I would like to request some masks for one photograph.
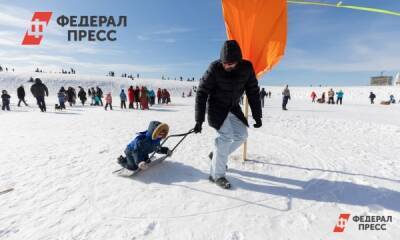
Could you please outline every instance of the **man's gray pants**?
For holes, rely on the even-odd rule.
[[[229,113],[219,130],[217,130],[217,136],[215,140],[214,147],[214,152],[211,164],[210,174],[214,180],[223,177],[225,177],[226,167],[229,155],[232,153],[244,143],[248,136],[247,130],[247,126],[241,121],[233,114]]]

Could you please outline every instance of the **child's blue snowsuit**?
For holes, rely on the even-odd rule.
[[[147,131],[139,132],[137,136],[128,144],[124,152],[125,152],[127,161],[126,164],[121,164],[122,166],[131,170],[136,170],[140,162],[144,161],[148,162],[150,161],[149,156],[150,153],[154,152],[166,154],[167,148],[160,148],[160,143],[161,139],[159,138],[153,140],[152,137],[153,132],[158,126],[159,122],[153,122],[155,123],[150,125]]]

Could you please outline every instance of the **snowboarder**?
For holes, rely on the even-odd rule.
[[[127,146],[124,152],[127,157],[120,156],[118,159],[118,163],[123,167],[133,171],[137,170],[139,168],[143,170],[147,168],[147,164],[151,162],[149,155],[150,153],[155,152],[162,154],[166,154],[171,157],[172,152],[166,147],[161,147],[160,142],[163,139],[167,137],[169,131],[169,127],[166,123],[162,123],[157,121],[151,121],[146,131],[140,132],[137,135]]]
[[[263,87],[260,93],[260,98],[262,107],[264,108],[264,102],[265,98],[267,95],[267,93]]]
[[[19,100],[17,105],[19,108],[22,101],[25,105],[25,106],[29,106],[28,105],[25,100],[25,91],[23,86],[22,84],[19,88],[18,86],[17,92],[17,96]]]
[[[339,102],[341,106],[342,105],[342,101],[344,93],[342,90],[338,90],[340,91],[336,93],[337,97],[336,104],[339,104]]]
[[[334,98],[335,93],[332,88],[328,91],[328,104],[333,104],[335,103]]]
[[[2,96],[1,94],[2,104],[2,108],[3,112],[5,110],[10,111],[10,100],[11,96],[8,94],[6,90],[2,90]]]
[[[283,98],[282,105],[282,109],[286,111],[287,110],[289,110],[286,107],[288,102],[291,98],[290,93],[290,91],[287,84],[282,92]]]
[[[31,87],[31,89],[30,89],[34,97],[36,98],[37,102],[38,105],[41,111],[42,112],[46,112],[45,96],[48,96],[48,89],[46,85],[42,83],[42,82],[38,77],[37,79],[36,77],[35,82]]]
[[[125,108],[126,110],[126,104],[127,96],[124,91],[124,89],[121,89],[120,95],[121,105],[121,109]]]
[[[314,92],[316,91],[312,91],[311,95],[312,101],[312,103],[315,103],[315,100],[317,96],[318,95]]]
[[[78,96],[82,104],[83,107],[87,99],[86,97],[86,93],[84,89],[80,86],[78,88],[80,89],[78,93]]]
[[[110,91],[106,96],[105,100],[106,100],[105,110],[107,110],[108,105],[109,106],[111,111],[112,109],[112,96]]]
[[[376,97],[376,95],[372,92],[371,91],[369,96],[371,104],[374,104],[374,100]]]
[[[221,52],[220,59],[211,63],[208,69],[201,79],[199,85],[196,95],[195,106],[195,117],[196,123],[194,129],[194,133],[201,133],[202,129],[202,125],[205,120],[205,113],[207,108],[209,125],[217,130],[217,136],[215,140],[214,150],[208,155],[212,159],[211,163],[209,180],[221,187],[227,189],[231,186],[225,175],[228,156],[236,150],[247,138],[247,132],[248,122],[243,113],[239,105],[240,97],[246,92],[255,122],[254,127],[258,128],[262,126],[262,112],[258,82],[251,62],[243,59],[240,47],[235,40],[229,40],[224,43]]]

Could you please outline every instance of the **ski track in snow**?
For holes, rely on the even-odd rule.
[[[149,121],[157,119],[168,123],[173,134],[187,132],[194,124],[194,98],[173,97],[171,106],[154,106],[151,111],[119,110],[118,97],[114,96],[115,111],[105,111],[101,107],[82,106],[68,107],[66,112],[54,112],[55,95],[47,97],[48,113],[39,113],[31,96],[27,99],[31,106],[17,108],[12,97],[12,112],[0,112],[0,131],[4,140],[0,146],[0,239],[193,239],[219,239],[234,240],[259,239],[395,239],[400,232],[400,192],[399,184],[400,128],[400,105],[387,106],[369,105],[364,93],[370,88],[345,88],[344,106],[311,104],[308,98],[311,88],[292,88],[293,100],[289,102],[289,112],[280,111],[280,88],[274,87],[272,99],[266,99],[262,129],[249,129],[249,161],[241,163],[239,150],[231,156],[227,175],[234,185],[232,190],[223,190],[208,182],[209,161],[207,155],[213,144],[214,130],[204,124],[203,133],[188,136],[170,159],[132,178],[117,177],[111,172],[119,168],[116,159],[136,132],[146,129]],[[388,225],[388,231],[382,232],[373,231],[359,232],[355,224],[350,224],[342,235],[335,235],[332,230],[340,213],[346,212],[356,215],[392,215],[394,222]],[[178,83],[167,83],[175,89],[186,89]],[[375,88],[382,96],[389,88]],[[50,89],[51,93],[56,91],[56,80]],[[171,146],[179,140],[174,139],[166,145]],[[121,84],[114,84],[116,94]]]

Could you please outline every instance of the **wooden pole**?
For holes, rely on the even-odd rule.
[[[244,110],[244,114],[246,119],[248,119],[248,108],[249,110],[248,103],[248,99],[246,95],[244,97],[244,104],[243,102]],[[246,161],[247,159],[247,138],[243,145],[243,159],[241,160]]]

